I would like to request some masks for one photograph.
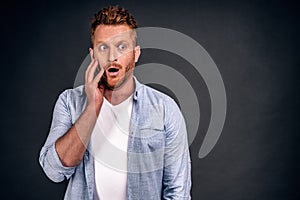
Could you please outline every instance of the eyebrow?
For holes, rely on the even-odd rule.
[[[125,43],[130,44],[130,41],[126,40],[122,39],[124,40],[117,41],[114,43],[112,44],[116,44]],[[98,44],[104,44],[107,42],[103,41],[97,41],[96,43],[96,47]]]
[[[103,43],[103,41],[97,41],[96,44],[97,45],[101,43]]]

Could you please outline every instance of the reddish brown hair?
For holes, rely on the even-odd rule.
[[[116,5],[117,6],[111,6],[101,9],[98,13],[94,15],[94,17],[91,21],[91,40],[93,41],[94,34],[97,27],[97,26],[102,24],[105,25],[128,25],[131,29],[135,29],[139,27],[138,26],[137,22],[133,16],[127,10]]]

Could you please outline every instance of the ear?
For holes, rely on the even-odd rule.
[[[135,55],[135,64],[137,62],[141,53],[140,46],[136,46],[134,51]]]

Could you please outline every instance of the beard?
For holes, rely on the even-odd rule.
[[[105,72],[99,83],[104,85],[105,89],[112,90],[116,90],[118,89],[126,83],[131,77],[132,76],[135,65],[135,59],[134,52],[132,58],[130,62],[125,68],[125,74],[119,81],[115,84],[114,85],[109,83],[107,77],[106,70]],[[123,69],[124,69],[124,66],[121,65],[116,63],[112,63],[106,68],[108,68],[111,66],[115,66],[119,68],[120,70]]]

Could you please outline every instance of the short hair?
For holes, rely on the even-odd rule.
[[[95,31],[98,25],[127,25],[132,29],[137,29],[138,27],[137,21],[135,19],[127,10],[116,5],[117,6],[109,6],[101,9],[98,13],[94,15],[94,17],[91,21],[91,42],[93,42],[94,36]]]

